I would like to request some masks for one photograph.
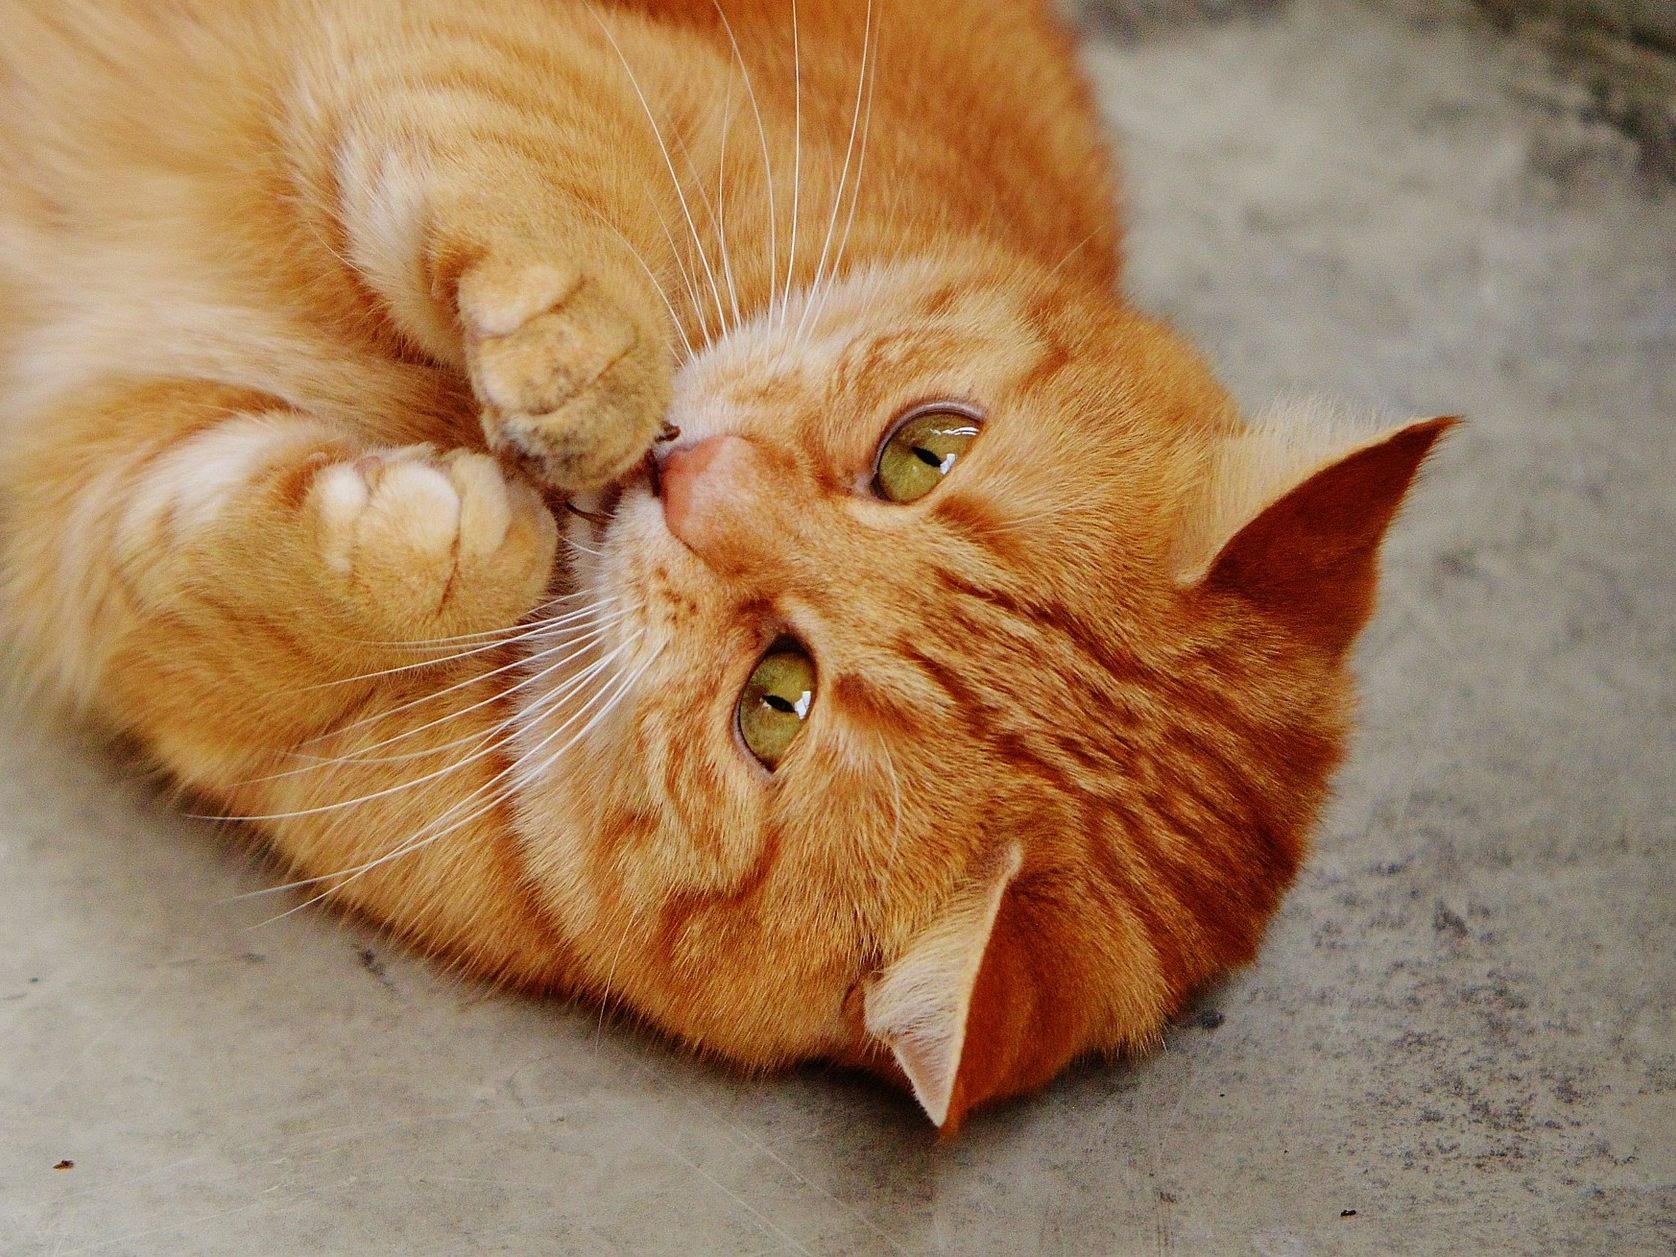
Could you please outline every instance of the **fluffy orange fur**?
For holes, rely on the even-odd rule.
[[[19,0],[0,51],[0,557],[19,669],[145,745],[180,782],[256,825],[301,881],[475,976],[617,1003],[683,1041],[752,1068],[827,1057],[896,1078],[950,1131],[973,1106],[1039,1086],[1080,1053],[1146,1048],[1196,985],[1251,956],[1300,859],[1346,732],[1348,649],[1371,609],[1380,539],[1446,419],[1362,432],[1307,412],[1246,424],[1189,348],[1120,302],[1111,177],[1089,98],[1045,0],[406,0]],[[908,407],[941,398],[981,411],[984,429],[935,494],[903,506],[868,493],[878,444]],[[788,634],[815,659],[820,687],[806,730],[772,776],[738,745],[732,712],[756,660]],[[667,496],[642,461],[705,444]]]

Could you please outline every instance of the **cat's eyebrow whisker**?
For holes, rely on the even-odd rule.
[[[834,193],[827,231],[817,267],[794,338],[799,341],[804,340],[810,316],[815,307],[815,296],[820,293],[836,232],[856,146],[869,79],[869,72],[872,56],[874,3],[868,0],[862,42],[862,52],[847,146],[839,181]]]
[[[800,35],[797,0],[791,0],[791,16],[794,62],[793,66],[794,88],[794,162],[790,238],[785,282],[779,322],[783,329],[788,318],[796,261],[799,225],[801,189],[802,149],[802,80],[800,46]]]
[[[1070,261],[1077,254],[1099,234],[1097,229],[1085,236],[1067,251],[1043,279],[1042,283],[1045,288]]]
[[[744,82],[759,134],[768,209],[768,273],[771,303],[778,256],[777,235],[777,203],[774,190],[773,169],[766,129],[752,77],[731,23],[722,7],[721,0],[711,1],[723,25]]]
[[[729,324],[725,311],[718,309],[721,333],[725,335],[739,327],[739,311],[734,280],[727,251],[725,229],[717,206],[711,202],[703,176],[684,138],[677,131],[673,138],[692,180],[692,185],[703,207],[709,224],[717,233],[724,285],[730,294],[734,311],[734,322]],[[725,175],[726,140],[728,115],[724,113],[724,126],[719,167]]]
[[[729,324],[725,312],[721,312],[721,330],[724,335],[738,329],[741,321],[735,278],[728,249],[724,215],[725,197],[726,152],[732,114],[732,78],[727,82],[724,102],[722,135],[718,160],[718,200],[713,204],[709,196],[705,180],[684,137],[677,130],[673,138],[692,180],[692,185],[704,209],[707,220],[716,234],[723,281],[733,312],[733,322]]]
[[[296,881],[238,897],[242,899],[259,897],[331,882],[326,890],[262,923],[271,924],[324,899],[358,878],[389,862],[419,850],[479,819],[502,800],[504,793],[497,793],[469,814],[438,831],[427,834],[423,831],[394,850],[353,868]],[[612,711],[628,689],[659,656],[655,654],[630,676],[621,680],[603,710],[598,713],[557,753],[545,762],[544,769],[560,754],[570,749]],[[526,754],[448,809],[431,824],[439,823],[486,793],[497,788],[528,760]],[[546,735],[529,754],[537,752],[564,733],[612,687],[610,682],[556,730]],[[613,654],[638,642],[638,634]]]
[[[588,206],[598,221],[615,235],[638,263],[662,299],[677,335],[680,337],[686,351],[686,361],[690,361],[696,354],[695,348],[667,290],[643,255],[619,228],[594,207]],[[672,249],[689,290],[689,297],[697,296],[676,251]],[[669,234],[665,223],[665,234]]]
[[[727,147],[733,115],[733,84],[730,76],[724,103],[723,126],[718,163],[717,220],[720,255],[733,313],[733,328],[738,329],[743,321],[729,248],[726,212]]]
[[[587,8],[614,49],[652,129],[672,181],[715,300],[719,320],[725,329],[726,317],[716,276],[696,225],[684,187],[676,170],[670,150],[645,93],[614,33],[590,0]]]
[[[819,308],[814,316],[816,325],[824,315],[838,277],[841,273],[859,206],[871,140],[873,111],[879,74],[880,47],[883,31],[883,16],[874,31],[871,76],[867,88],[866,115],[862,125],[861,146],[850,203],[843,234],[824,288],[819,297]]]

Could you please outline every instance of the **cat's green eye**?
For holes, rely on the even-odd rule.
[[[803,728],[813,705],[816,687],[815,667],[808,654],[791,641],[778,642],[753,670],[739,699],[736,718],[739,735],[746,748],[770,771],[775,770]]]
[[[894,503],[914,502],[932,492],[952,470],[979,433],[980,421],[970,411],[945,405],[923,407],[900,422],[887,437],[878,455],[873,487],[878,496]]]

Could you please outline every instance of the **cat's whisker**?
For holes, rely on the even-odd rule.
[[[861,147],[857,167],[857,172],[845,225],[832,268],[828,274],[825,287],[820,296],[815,318],[816,326],[823,316],[843,266],[859,206],[871,140],[873,111],[879,74],[879,50],[882,37],[882,14],[879,25],[874,31],[871,75],[867,90],[866,115],[862,126]]]
[[[707,188],[707,183],[684,138],[677,132],[673,139],[691,179],[692,185],[703,209],[708,225],[717,235],[724,286],[732,293],[733,287],[731,270],[726,252],[725,233],[716,205],[712,204]],[[718,308],[718,320],[721,334],[725,335],[738,326],[736,298],[734,299],[736,320],[730,325],[725,310]],[[725,164],[725,129],[720,160]]]
[[[249,780],[244,784],[251,785],[302,774],[329,765],[361,764],[398,761],[422,757],[479,736],[475,734],[425,750],[383,759],[372,757],[368,754],[421,734],[439,726],[460,719],[503,700],[509,695],[536,684],[554,672],[586,654],[597,640],[605,635],[616,621],[612,620],[579,637],[567,636],[558,645],[536,652],[518,661],[519,666],[546,665],[529,677],[457,711],[453,711],[413,728],[391,736],[344,756],[313,756],[314,763]],[[550,662],[552,654],[565,651],[558,660]],[[291,757],[299,757],[304,753],[293,751]]]
[[[503,640],[515,640],[532,628],[556,621],[527,619],[503,628],[429,639],[383,640],[342,637],[338,639],[346,644],[364,648],[383,649],[419,649],[440,648],[457,643],[478,642],[494,639]],[[555,607],[579,601],[588,596],[580,591],[548,598],[533,608],[533,612],[543,612]],[[583,614],[618,600],[613,594],[598,597],[578,614]]]
[[[681,338],[686,351],[686,360],[691,360],[695,355],[695,348],[667,290],[641,252],[616,225],[606,218],[604,214],[590,206],[595,218],[618,238],[640,266],[662,299],[677,335]]]
[[[424,659],[346,678],[340,678],[295,689],[292,693],[301,694],[350,685],[427,669],[438,668],[513,644],[548,631],[557,623],[585,618],[592,612],[584,610],[559,619],[528,627],[512,636],[492,640],[468,649],[459,650],[441,657]],[[580,549],[584,548],[566,538],[566,542]],[[599,552],[590,550],[586,552],[597,556]]]
[[[343,878],[324,893],[272,919],[277,920],[314,902],[374,868],[426,846],[469,823],[500,800],[498,794],[486,807],[440,831],[428,834],[422,829],[419,834],[396,849],[353,868],[307,878],[241,895],[235,899],[259,898]],[[205,819],[238,820],[280,820],[319,814],[365,803],[420,784],[457,769],[481,756],[461,760],[436,773],[356,799],[317,808],[265,817],[230,817]],[[445,810],[431,822],[433,826],[442,822],[515,774],[528,756],[522,756]],[[613,683],[608,682],[575,713],[536,746],[537,751],[565,732],[592,707]],[[590,668],[589,673],[596,673],[639,641],[641,634],[637,634]],[[608,708],[613,707],[625,689],[620,684]],[[597,715],[577,737],[583,736],[597,724]],[[633,675],[631,682],[644,672],[644,666]],[[529,711],[535,711],[545,700],[539,700]],[[575,738],[565,748],[575,744]]]
[[[468,677],[450,686],[421,695],[389,709],[335,728],[298,744],[302,746],[312,745],[368,725],[381,722],[426,703],[435,701],[460,690],[527,665],[531,658],[521,656],[488,672]],[[628,613],[621,610],[613,616],[598,622],[600,628],[621,621]]]
[[[855,152],[869,76],[873,38],[874,0],[868,0],[862,43],[862,52],[849,133],[843,165],[833,198],[826,235],[814,277],[809,288],[810,297],[805,303],[795,336],[800,342],[805,338],[809,317],[815,306],[815,296],[820,293],[834,239]]]
[[[591,1],[588,6],[590,13],[614,49],[646,116],[663,157],[715,300],[719,320],[724,328],[726,319],[716,275],[696,225],[684,187],[676,170],[670,150],[647,97],[616,37]]]
[[[468,707],[344,756],[316,758],[315,763],[257,780],[262,781],[333,767],[341,768],[405,762],[432,757],[456,747],[494,740],[507,729],[526,720],[529,714],[554,705],[583,685],[602,668],[597,662],[540,696],[531,704],[487,729],[419,750],[391,756],[371,756],[364,753],[391,745],[430,729],[459,719],[481,708],[501,701],[517,691],[536,684],[588,653],[590,646],[583,646],[514,685]],[[475,754],[458,762],[457,766],[472,762],[481,756]]]
[[[791,15],[794,61],[794,162],[790,236],[787,267],[779,321],[783,328],[788,317],[795,272],[799,227],[802,159],[802,89],[801,48],[797,0],[791,0]]]
[[[700,291],[700,287],[682,254],[682,250],[667,220],[661,211],[654,208],[660,227],[664,235],[672,257],[681,275],[688,299],[688,307],[697,323],[701,343],[706,342],[712,338],[708,310]]]
[[[773,166],[765,124],[753,80],[731,23],[722,7],[721,0],[711,0],[723,25],[744,82],[759,134],[768,209],[768,274],[770,286],[770,301],[772,301],[773,278],[777,267],[778,250],[777,203],[774,189]]]
[[[727,226],[726,201],[727,149],[733,115],[733,84],[730,76],[724,103],[723,125],[718,162],[717,223],[720,256],[733,312],[733,328],[738,329],[743,320],[730,253]]]
[[[428,834],[424,831],[395,849],[353,868],[293,882],[240,897],[251,898],[332,882],[324,891],[262,923],[271,924],[341,891],[349,883],[386,864],[422,849],[481,818],[505,797],[504,791],[492,795],[482,806],[442,829]],[[564,733],[610,689],[611,695],[604,708],[594,715],[575,736],[543,763],[542,772],[584,737],[616,707],[628,690],[657,658],[655,654],[632,674],[604,687],[556,730],[545,736],[532,751],[500,771],[496,776],[453,805],[431,824],[439,823],[486,793],[495,789],[520,770],[530,754],[537,752]],[[638,634],[612,654],[625,650],[640,639]]]
[[[562,539],[569,548],[576,552],[597,558],[603,557],[603,551],[582,545],[568,536],[563,536]]]
[[[1044,288],[1052,282],[1072,258],[1100,234],[1098,229],[1084,236],[1079,242],[1066,252],[1049,272],[1044,277],[1042,282]]]
[[[522,779],[529,779],[532,775],[538,777],[548,772],[555,763],[612,711],[631,688],[659,658],[662,652],[661,647],[630,674],[615,683],[615,689],[607,703],[574,737],[558,750],[549,754],[533,774],[525,773],[524,767],[532,756],[540,751],[553,737],[562,732],[576,720],[574,716],[530,751],[521,756],[516,766]]]

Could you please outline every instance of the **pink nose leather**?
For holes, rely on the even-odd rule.
[[[714,549],[725,527],[725,517],[732,514],[751,490],[751,471],[756,452],[750,442],[735,435],[712,436],[690,447],[670,452],[661,465],[661,492],[666,523],[673,535],[702,557]]]

